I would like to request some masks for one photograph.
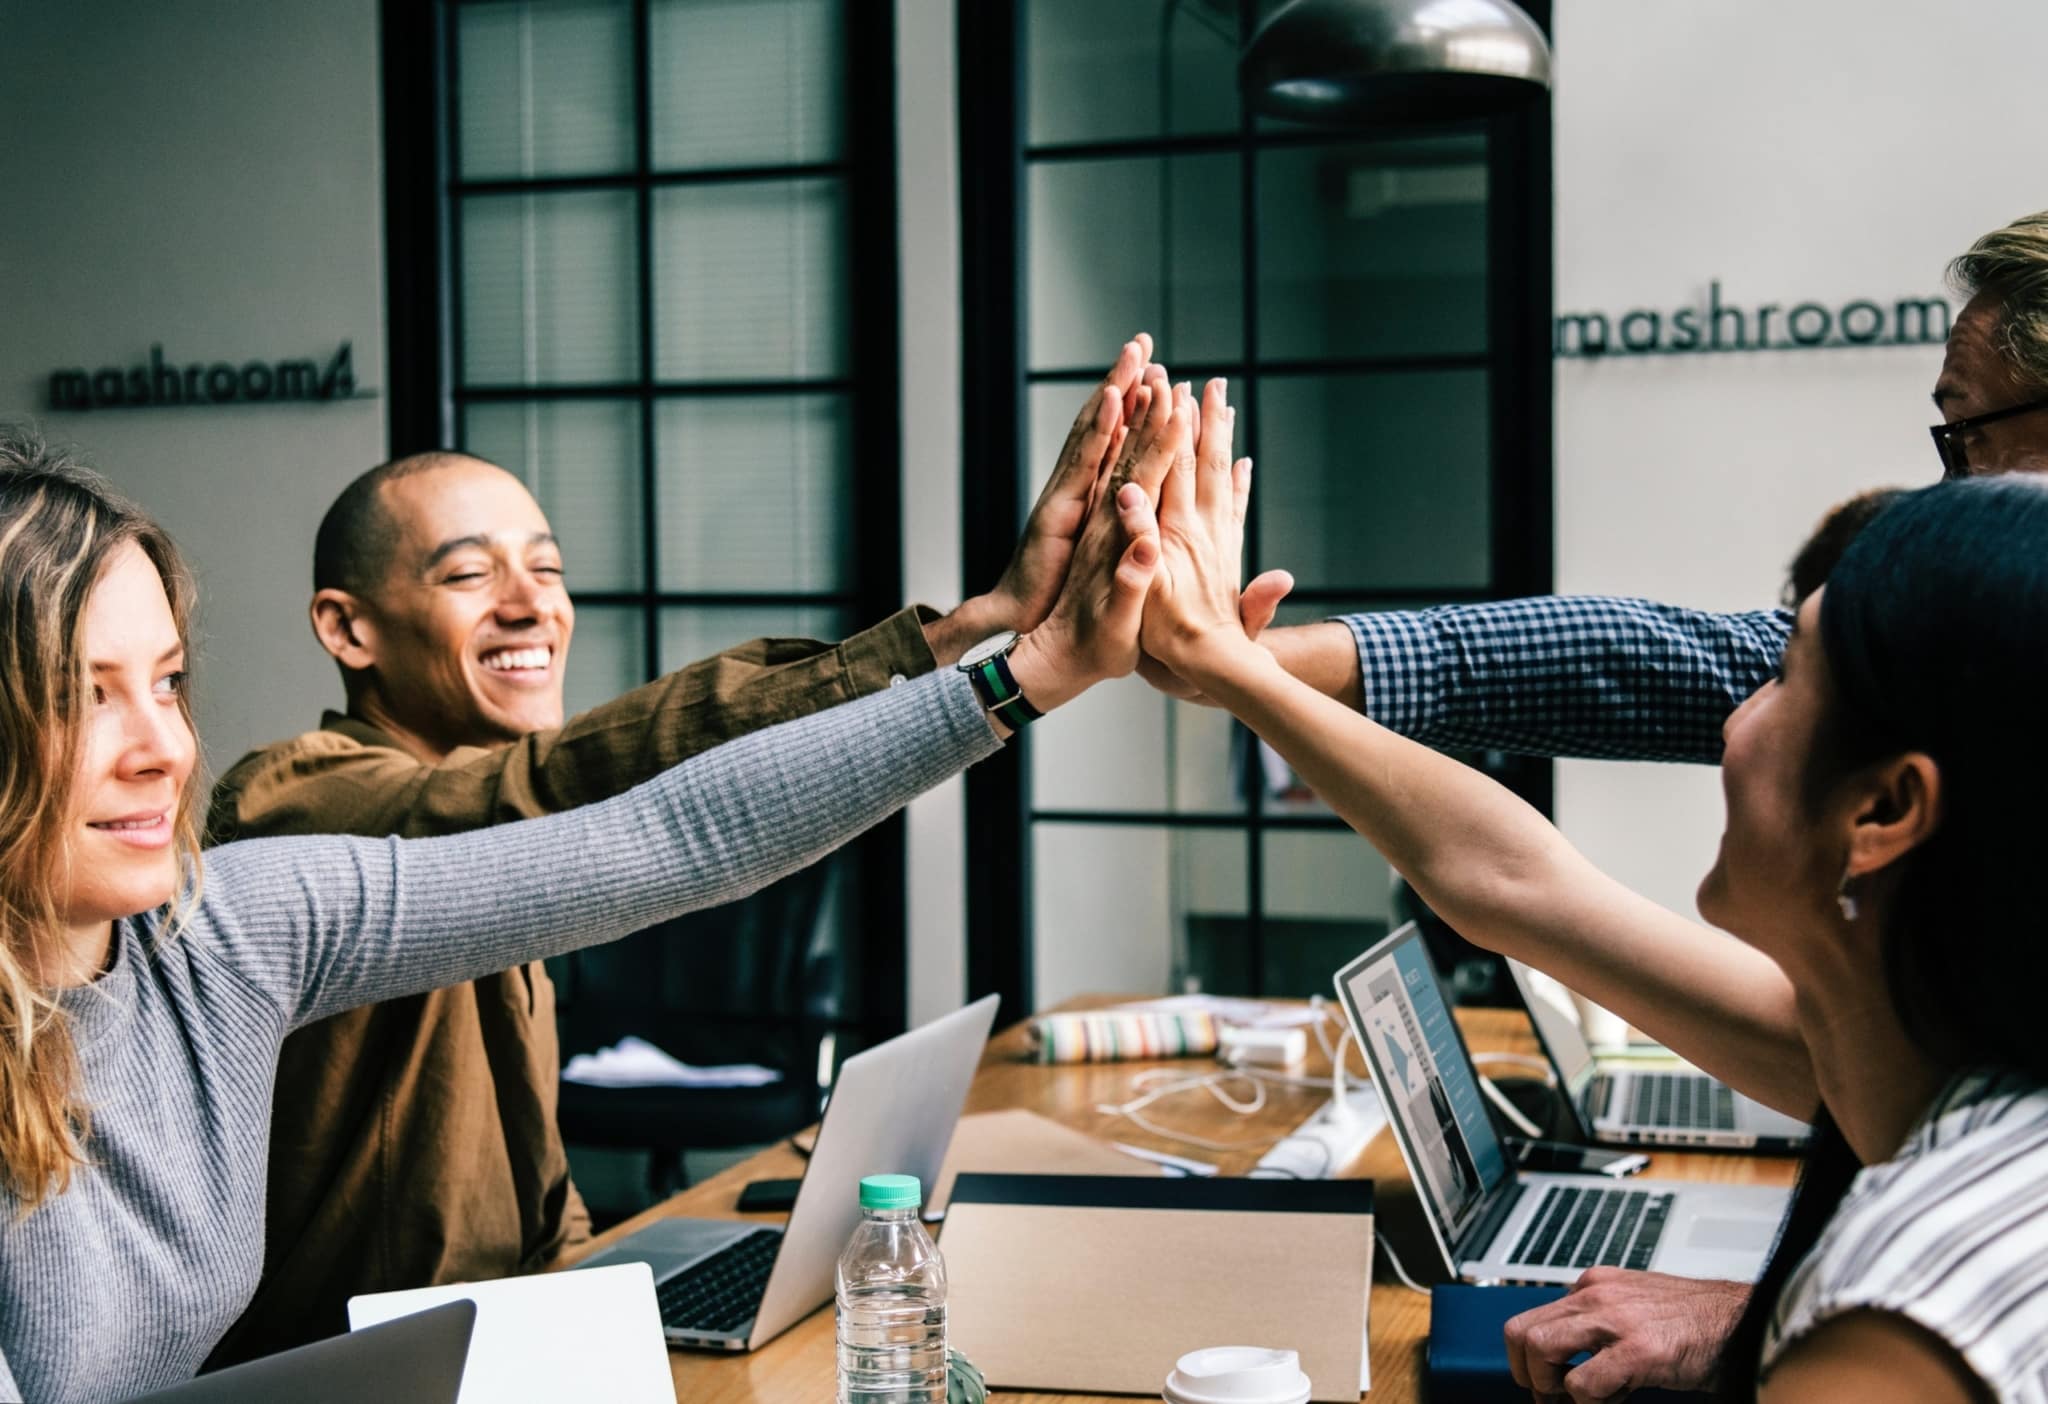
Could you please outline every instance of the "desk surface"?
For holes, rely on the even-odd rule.
[[[1124,1101],[1132,1075],[1146,1067],[1189,1065],[1121,1063],[1047,1067],[1024,1061],[1025,1039],[1021,1023],[999,1033],[989,1044],[966,1102],[967,1113],[1022,1107],[1102,1138],[1215,1160],[1225,1174],[1243,1174],[1257,1161],[1259,1149],[1216,1155],[1148,1134],[1128,1121],[1096,1111],[1098,1104]],[[698,1404],[773,1404],[828,1397],[834,1376],[834,1325],[829,1303],[759,1351],[741,1355],[670,1351],[677,1400]],[[1397,1283],[1382,1262],[1377,1262],[1370,1306],[1371,1404],[1407,1404],[1420,1398],[1421,1359],[1428,1326],[1427,1300]],[[587,1250],[592,1252],[661,1217],[687,1216],[780,1221],[785,1215],[740,1215],[735,1204],[742,1187],[753,1179],[801,1176],[804,1160],[785,1143],[762,1152],[598,1237]],[[1310,1115],[1325,1094],[1274,1087],[1263,1112],[1238,1117],[1207,1096],[1188,1096],[1151,1109],[1155,1120],[1213,1140],[1255,1142],[1283,1132]],[[1376,1230],[1411,1266],[1427,1259],[1427,1239],[1409,1181],[1390,1134],[1374,1139],[1350,1173],[1375,1180]],[[1647,1173],[1658,1177],[1790,1185],[1796,1162],[1726,1155],[1659,1152]],[[1538,1054],[1525,1017],[1517,1011],[1460,1010],[1458,1016],[1475,1051]],[[1003,1401],[1078,1401],[1097,1397],[996,1392]],[[1062,1007],[1083,1007],[1115,1001],[1087,998]]]

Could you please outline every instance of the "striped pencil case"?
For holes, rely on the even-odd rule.
[[[1176,1012],[1103,1011],[1090,1013],[1063,1013],[1040,1016],[1031,1023],[1031,1037],[1038,1063],[1059,1064],[1098,1061],[1153,1060],[1214,1054],[1220,1040],[1216,1018],[1207,1012]]]

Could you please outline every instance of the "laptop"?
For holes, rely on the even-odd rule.
[[[325,1340],[209,1374],[135,1400],[130,1404],[278,1404],[358,1404],[371,1398],[382,1404],[457,1404],[478,1309],[474,1302],[460,1301],[359,1331]]]
[[[1587,1266],[1612,1265],[1704,1278],[1751,1281],[1760,1274],[1777,1235],[1789,1192],[1783,1188],[1687,1182],[1623,1181],[1585,1174],[1519,1173],[1509,1162],[1483,1106],[1476,1070],[1412,921],[1377,942],[1335,975],[1336,990],[1365,1057],[1449,1277],[1471,1281],[1570,1284]]]
[[[1546,1055],[1555,1071],[1579,1139],[1599,1143],[1741,1150],[1759,1153],[1797,1153],[1811,1136],[1809,1125],[1746,1097],[1714,1077],[1694,1069],[1645,1069],[1605,1060],[1593,1052],[1573,1014],[1537,985],[1528,966],[1509,958],[1507,964]]]
[[[931,1193],[993,1025],[999,998],[992,995],[846,1060],[839,1073],[789,1219],[781,1228],[738,1221],[673,1218],[648,1226],[577,1265],[581,1269],[643,1261],[653,1269],[665,1340],[674,1346],[739,1352],[759,1347],[833,1297],[835,1264],[860,1219],[857,1183],[868,1174],[914,1174]]]

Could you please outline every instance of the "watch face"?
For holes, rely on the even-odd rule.
[[[1008,651],[1018,638],[1016,631],[1005,630],[971,647],[961,656],[958,666],[964,669],[977,666],[985,661]]]

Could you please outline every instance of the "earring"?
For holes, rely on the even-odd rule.
[[[1838,888],[1837,903],[1844,920],[1848,922],[1855,922],[1860,912],[1856,898],[1849,890],[1850,879],[1846,871]]]

